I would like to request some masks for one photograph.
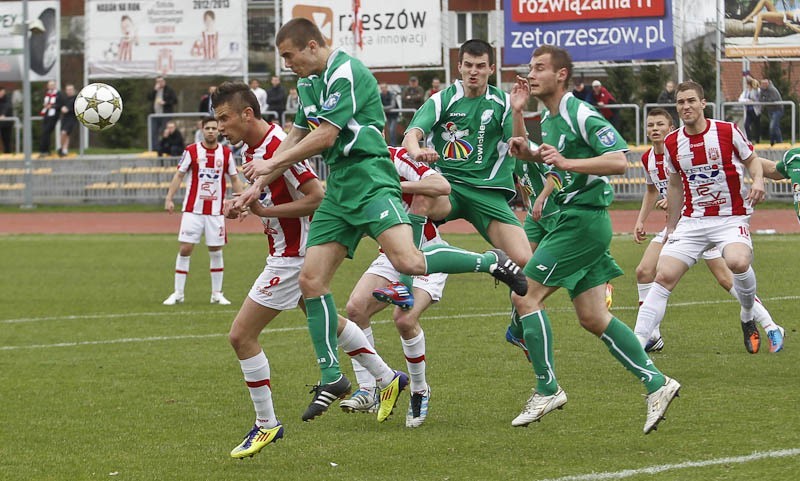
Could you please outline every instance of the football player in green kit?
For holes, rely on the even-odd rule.
[[[762,159],[762,166],[765,177],[775,180],[790,179],[792,186],[792,190],[795,210],[800,223],[800,146],[787,151],[781,161],[775,162],[764,159]]]
[[[376,79],[362,63],[341,50],[330,48],[313,22],[303,18],[295,18],[283,25],[276,36],[276,45],[285,65],[298,75],[298,92],[300,103],[293,128],[270,158],[254,160],[243,167],[244,174],[254,182],[236,201],[235,207],[243,207],[258,199],[261,189],[297,161],[321,154],[330,168],[325,197],[314,215],[308,236],[306,260],[300,273],[300,286],[306,305],[309,330],[321,372],[321,382],[312,390],[314,397],[302,417],[306,422],[324,413],[336,399],[345,397],[351,390],[350,382],[341,372],[338,361],[336,332],[337,312],[330,289],[333,276],[345,257],[352,257],[363,234],[375,238],[395,268],[408,276],[438,272],[452,273],[485,272],[510,285],[513,291],[524,293],[528,285],[519,267],[498,249],[479,254],[444,245],[427,246],[424,253],[417,249],[408,217],[402,208],[400,182],[382,134],[385,119]],[[408,376],[398,371],[381,393],[380,421],[391,413],[399,394],[408,384]],[[405,283],[410,291],[411,277]]]
[[[512,106],[520,112],[531,94],[544,104],[541,125],[543,144],[533,151],[522,125],[515,123],[514,136],[509,142],[511,154],[522,160],[543,162],[565,173],[563,187],[555,194],[560,213],[556,227],[544,236],[524,270],[530,286],[525,296],[511,296],[524,327],[524,337],[538,382],[521,412],[512,422],[512,426],[526,426],[565,404],[568,398],[555,377],[553,338],[549,319],[542,303],[562,286],[567,289],[582,327],[600,338],[615,358],[629,371],[644,383],[647,390],[647,412],[644,434],[655,430],[681,385],[660,372],[646,354],[632,330],[608,311],[605,301],[605,283],[623,273],[609,253],[612,230],[607,208],[614,197],[607,175],[623,173],[627,163],[624,152],[629,148],[612,125],[598,112],[576,98],[567,90],[572,72],[572,62],[567,50],[545,44],[533,52],[527,77],[519,80],[512,90]]]

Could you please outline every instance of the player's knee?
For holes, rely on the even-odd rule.
[[[348,301],[346,307],[347,318],[357,324],[362,329],[369,326],[369,320],[366,314],[366,304],[363,300],[351,297]]]
[[[638,283],[649,283],[654,281],[656,275],[656,271],[655,266],[650,266],[639,264],[636,268],[636,277]]]
[[[416,251],[420,255],[411,255],[407,256],[403,255],[399,256],[395,254],[394,258],[390,258],[390,261],[395,268],[400,272],[409,275],[426,275],[424,258],[420,251]]]
[[[408,337],[409,334],[413,335],[415,331],[417,331],[419,324],[418,316],[412,311],[402,311],[397,309],[394,316],[395,325],[398,331],[401,336]]]
[[[326,293],[325,285],[322,281],[301,271],[299,278],[299,284],[302,295],[306,298],[319,297]]]
[[[746,272],[750,266],[750,260],[749,256],[735,256],[729,259],[726,259],[726,262],[730,270],[735,274]]]

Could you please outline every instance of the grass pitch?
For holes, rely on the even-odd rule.
[[[252,407],[226,333],[237,309],[263,265],[267,247],[262,235],[235,236],[225,250],[225,293],[235,306],[209,306],[208,256],[202,244],[194,252],[184,305],[169,307],[159,304],[171,291],[177,243],[174,236],[0,236],[0,380],[0,479],[5,480],[368,480],[481,480],[486,479],[565,480],[795,480],[800,466],[800,385],[797,322],[800,300],[794,277],[798,236],[756,236],[755,243],[759,294],[775,319],[787,329],[786,347],[782,353],[749,355],[744,350],[736,302],[717,285],[703,264],[692,269],[673,294],[662,330],[667,348],[652,357],[658,367],[684,385],[657,433],[642,435],[645,408],[643,387],[609,355],[603,343],[579,327],[564,292],[557,293],[547,303],[555,335],[556,371],[570,401],[564,408],[525,428],[511,428],[510,421],[519,413],[535,381],[520,351],[503,341],[508,309],[507,290],[495,287],[489,275],[452,275],[441,303],[431,308],[423,322],[427,340],[428,378],[433,390],[428,421],[415,431],[403,427],[409,394],[403,395],[392,418],[379,425],[371,415],[345,414],[336,407],[310,424],[299,421],[318,375],[303,315],[297,310],[281,314],[260,338],[271,363],[275,408],[286,429],[285,438],[250,460],[236,461],[227,456],[253,423]],[[632,327],[636,312],[635,267],[644,249],[625,237],[617,237],[611,250],[627,274],[615,281],[614,313]],[[354,261],[345,262],[333,287],[338,307],[343,308],[350,289],[376,253],[373,241],[364,240]],[[374,330],[380,352],[393,367],[406,369],[398,337],[386,311],[375,319]],[[450,235],[447,241],[475,251],[487,248],[477,236]],[[344,370],[354,380],[348,359],[343,359]]]

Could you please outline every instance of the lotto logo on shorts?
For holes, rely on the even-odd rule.
[[[549,267],[542,264],[540,264],[536,266],[537,269],[543,272],[548,270],[550,269]]]

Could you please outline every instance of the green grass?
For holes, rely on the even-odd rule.
[[[173,309],[159,304],[171,291],[176,245],[174,236],[0,236],[3,274],[0,279],[0,475],[2,480],[344,480],[538,480],[739,456],[775,450],[800,448],[797,318],[800,304],[791,267],[796,261],[797,236],[756,236],[755,241],[759,293],[777,321],[787,328],[787,348],[778,354],[747,355],[742,344],[737,305],[714,281],[705,266],[694,268],[674,291],[663,328],[667,348],[653,357],[658,367],[684,384],[681,394],[656,434],[641,434],[645,413],[642,386],[608,354],[604,344],[580,328],[562,291],[547,301],[556,343],[556,372],[570,399],[566,407],[524,430],[510,427],[535,381],[519,350],[504,342],[508,294],[485,275],[452,276],[443,299],[423,320],[427,341],[428,377],[433,389],[430,418],[419,430],[407,430],[402,423],[409,396],[403,395],[393,417],[379,425],[372,416],[343,413],[337,408],[309,424],[299,420],[310,398],[307,386],[319,376],[301,311],[281,314],[260,338],[271,363],[275,407],[286,428],[286,438],[244,462],[227,458],[253,421],[252,407],[226,333],[236,308],[208,305],[208,255],[200,248],[193,257],[185,304]],[[637,474],[631,480],[795,480],[800,466],[800,455],[672,470],[657,474]],[[238,305],[263,266],[267,242],[260,235],[238,235],[225,248],[225,294]],[[625,237],[617,237],[611,251],[628,274],[615,281],[615,313],[630,326],[635,322],[636,289],[633,271],[644,249]],[[376,251],[373,241],[363,241],[355,260],[344,263],[335,281],[334,294],[341,309],[351,288]],[[374,328],[380,351],[392,366],[405,366],[396,332],[384,312],[376,317]],[[450,235],[450,243],[476,250],[486,247],[475,235]]]

